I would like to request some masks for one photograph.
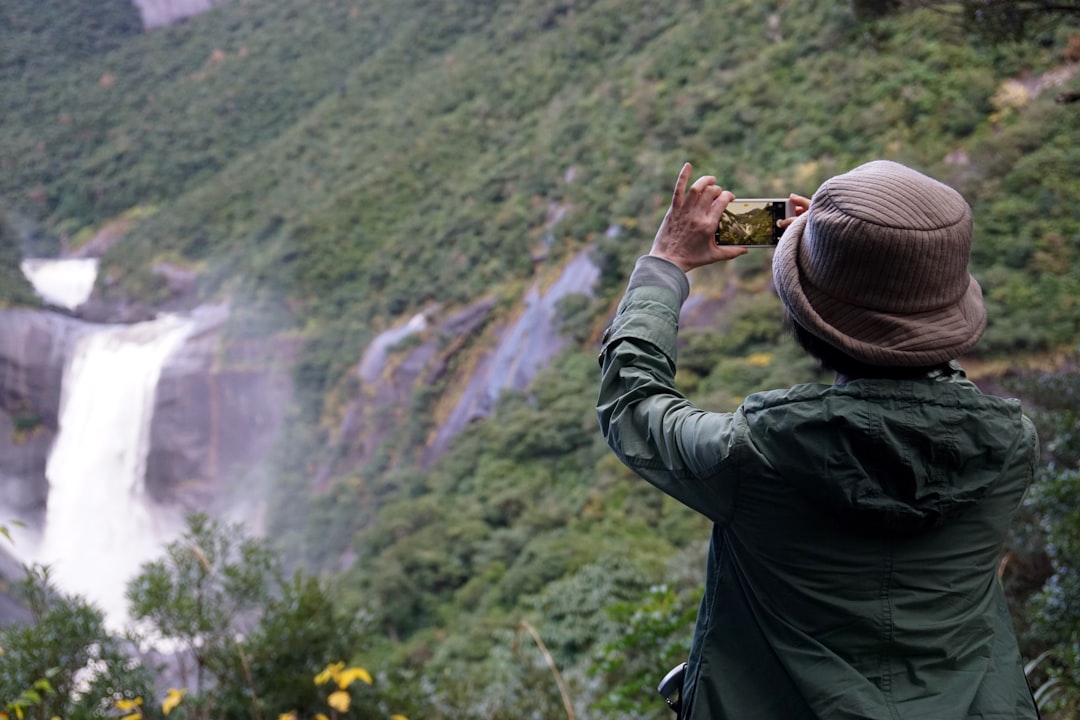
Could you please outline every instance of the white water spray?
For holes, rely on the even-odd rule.
[[[122,623],[126,615],[125,587],[142,563],[155,558],[180,529],[176,514],[155,506],[145,496],[143,483],[156,387],[164,362],[190,331],[190,322],[171,315],[137,325],[105,327],[78,340],[64,376],[58,435],[46,466],[49,494],[45,525],[37,561],[52,566],[57,584],[66,592],[80,594],[100,605],[112,623]]]

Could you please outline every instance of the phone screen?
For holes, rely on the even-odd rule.
[[[719,222],[715,237],[716,244],[730,246],[775,246],[783,233],[783,228],[779,227],[778,222],[794,213],[789,199],[772,199],[736,199],[729,204]]]

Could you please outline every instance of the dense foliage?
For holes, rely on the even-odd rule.
[[[1063,19],[1067,22],[1080,18],[1080,3],[1073,0],[932,0],[852,0],[851,4],[855,17],[864,20],[913,9],[930,8],[951,17],[970,31],[991,42],[999,42],[1004,40],[1021,41],[1033,34],[1052,26]]]
[[[1012,597],[1026,605],[1017,614],[1022,637],[1031,657],[1031,675],[1044,709],[1059,711],[1060,717],[1075,717],[1080,705],[1080,538],[1080,514],[1077,503],[1080,492],[1080,439],[1076,432],[1080,418],[1080,376],[1074,371],[1066,374],[1041,372],[1021,375],[1009,383],[1032,401],[1032,412],[1044,444],[1044,465],[1015,527],[1014,538],[1008,561],[1015,566],[1009,572],[1022,582],[1034,574],[1039,582],[1013,589]]]
[[[4,215],[0,212],[0,306],[32,306],[37,304],[36,296],[30,284],[20,268],[20,264],[24,255],[19,235]]]
[[[63,717],[75,720],[100,716],[112,709],[115,699],[146,694],[152,686],[152,678],[145,668],[133,666],[126,644],[106,628],[104,614],[84,599],[63,594],[51,583],[47,567],[25,567],[25,577],[18,589],[32,616],[30,624],[5,627],[0,632],[0,700],[11,715],[22,717],[26,707],[33,706],[33,717]],[[24,702],[22,709],[10,707],[11,701],[17,701],[21,696]]]
[[[742,195],[809,193],[827,176],[878,156],[907,162],[958,186],[976,209],[973,269],[984,288],[992,322],[971,367],[985,373],[1030,360],[1051,361],[1080,338],[1080,192],[1077,106],[1054,103],[1057,93],[1078,89],[1079,29],[1067,15],[1025,25],[1021,41],[988,42],[984,27],[915,3],[587,0],[234,1],[175,27],[134,35],[121,2],[104,4],[98,28],[67,42],[81,16],[16,0],[0,3],[1,95],[6,100],[0,135],[0,201],[28,240],[78,246],[111,217],[144,217],[106,257],[98,293],[160,301],[170,291],[152,267],[162,259],[200,272],[200,297],[232,299],[234,336],[291,333],[305,340],[296,375],[301,401],[279,453],[270,524],[287,561],[339,576],[335,599],[365,614],[362,643],[407,696],[430,717],[560,717],[564,709],[547,660],[520,632],[523,620],[539,632],[579,709],[593,717],[664,717],[649,688],[679,653],[697,597],[705,522],[645,487],[608,454],[594,426],[595,339],[664,209],[677,167],[687,159]],[[489,421],[472,424],[436,465],[416,465],[446,383],[417,390],[403,426],[367,464],[342,468],[314,495],[311,469],[332,452],[348,457],[348,447],[326,448],[357,388],[350,374],[374,333],[423,308],[461,308],[481,297],[496,297],[498,315],[511,313],[525,283],[586,246],[603,272],[597,298],[572,297],[563,307],[565,330],[578,342],[524,393],[504,393]],[[681,351],[679,385],[701,406],[727,411],[753,390],[819,378],[784,334],[764,252],[696,273],[695,286],[723,311],[715,327],[688,329]],[[302,638],[288,629],[305,616],[335,616],[321,587],[298,579],[266,600],[265,628],[250,635],[248,679],[224,640],[205,646],[222,657],[219,702],[241,714],[257,681],[260,712],[268,713],[306,683],[307,648],[330,642],[323,625]],[[1077,627],[1060,569],[1044,592],[1034,571],[1014,603],[1029,657],[1055,649],[1054,679],[1072,666],[1061,642]],[[1014,557],[1041,555],[1042,523],[1068,529],[1072,475],[1057,470],[1024,515],[1032,530],[1017,535]],[[156,600],[168,606],[168,581],[191,553],[157,567]],[[1060,537],[1052,542],[1057,568],[1075,567]],[[1059,627],[1034,622],[1042,607],[1061,609]]]
[[[0,78],[39,89],[59,70],[120,47],[126,39],[141,32],[142,26],[136,6],[126,0],[99,0],[91,4],[74,4],[60,0],[1,0],[0,5],[0,24],[3,28],[3,42],[0,46]]]

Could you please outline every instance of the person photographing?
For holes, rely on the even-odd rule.
[[[1037,717],[997,571],[1011,519],[1033,477],[1039,451],[1036,431],[1016,400],[983,395],[955,362],[977,343],[987,325],[981,290],[967,269],[973,235],[971,208],[956,190],[900,163],[878,160],[829,179],[808,199],[792,195],[798,217],[789,220],[773,256],[773,280],[795,340],[836,376],[834,384],[806,384],[749,395],[733,414],[698,409],[674,387],[679,312],[690,291],[686,273],[710,263],[733,261],[747,249],[714,244],[717,223],[734,196],[709,175],[690,182],[692,166],[685,164],[649,254],[639,259],[602,346],[598,417],[604,437],[619,459],[647,481],[713,522],[705,587],[680,695],[680,719],[1008,719]]]

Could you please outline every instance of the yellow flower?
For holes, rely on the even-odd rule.
[[[327,683],[331,680],[337,678],[345,666],[345,662],[334,663],[328,664],[324,670],[315,676],[315,685],[323,685]]]
[[[769,366],[771,364],[773,357],[773,353],[763,352],[754,353],[746,358],[746,362],[751,366],[760,368]]]
[[[407,720],[409,719],[405,716],[400,714],[395,714],[391,716],[390,720]]]
[[[186,693],[186,689],[182,689],[170,688],[166,697],[162,704],[162,711],[166,716],[181,703],[183,698]]]
[[[116,709],[126,711],[137,710],[142,703],[142,697],[137,697],[133,699],[121,699],[116,701],[115,704]]]
[[[348,711],[351,701],[351,697],[349,693],[343,690],[339,690],[332,693],[327,699],[327,703],[330,707],[339,712],[344,713]]]
[[[329,720],[328,716],[322,713],[317,713],[315,717],[315,720]]]
[[[297,720],[297,716],[294,710],[290,712],[279,714],[278,720]]]
[[[358,679],[370,686],[373,682],[372,677],[368,671],[361,667],[351,667],[340,672],[335,678],[340,689],[344,690],[353,682]]]

